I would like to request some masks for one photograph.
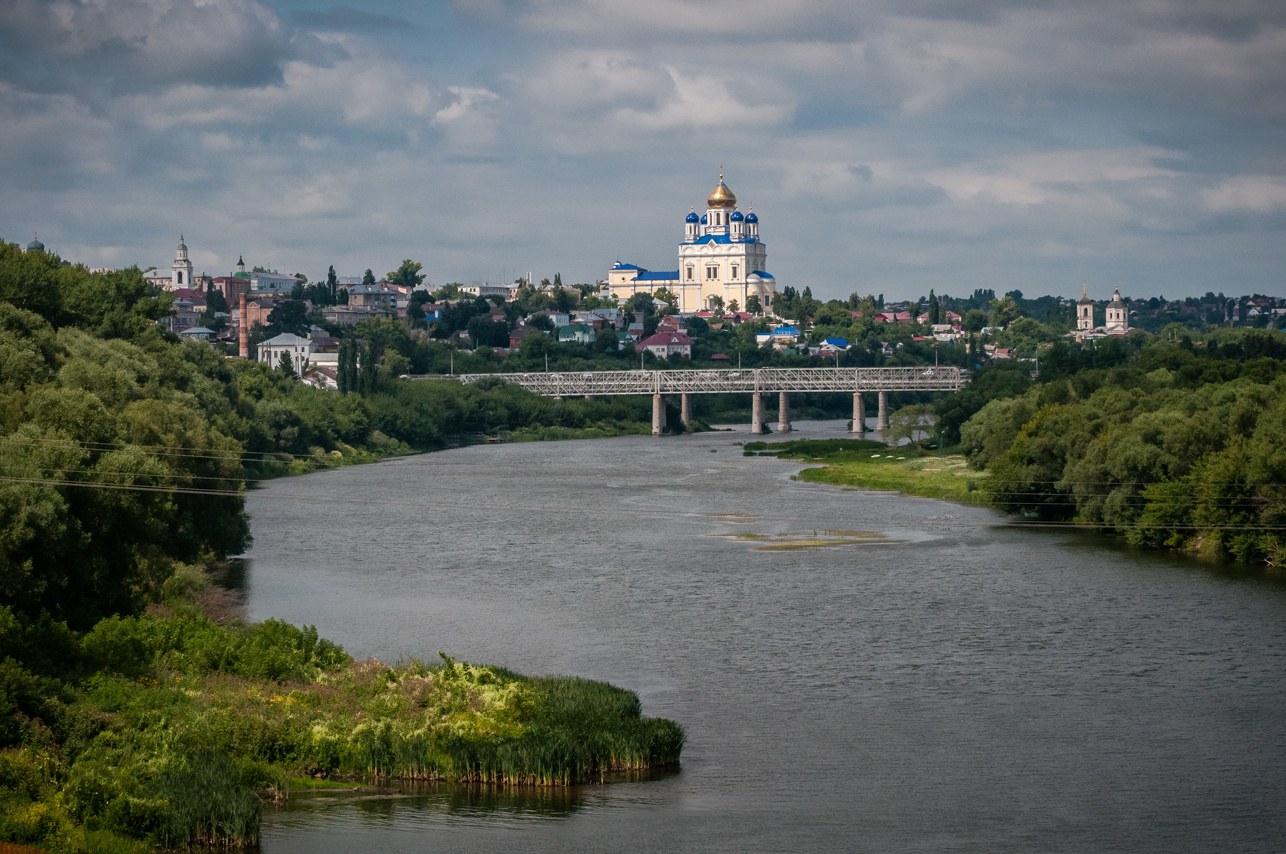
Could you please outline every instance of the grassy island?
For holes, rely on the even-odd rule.
[[[270,620],[256,626],[215,624],[190,603],[179,602],[137,617],[108,617],[83,634],[48,620],[34,623],[0,608],[0,744],[0,838],[56,852],[141,851],[190,845],[242,846],[256,842],[264,800],[286,797],[292,789],[370,784],[391,778],[545,787],[601,780],[609,772],[655,768],[679,762],[684,730],[672,721],[641,717],[638,695],[606,684],[574,678],[528,678],[497,668],[443,659],[432,665],[414,661],[396,666],[353,659],[312,629]]]
[[[773,456],[813,463],[824,463],[823,467],[805,469],[797,476],[800,480],[875,490],[896,491],[909,495],[954,501],[966,504],[984,505],[988,503],[985,493],[977,490],[984,474],[968,469],[963,457],[954,454],[942,457],[911,447],[890,448],[878,441],[843,439],[799,440],[776,443],[756,442],[747,443],[743,450],[746,455]]]

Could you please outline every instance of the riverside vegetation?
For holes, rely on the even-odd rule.
[[[1058,343],[1042,354],[1038,380],[1032,380],[1030,365],[1004,361],[977,371],[963,391],[940,398],[932,408],[917,408],[903,421],[907,438],[923,428],[931,438],[887,450],[881,443],[840,440],[748,444],[745,452],[789,456],[828,465],[800,473],[802,479],[991,505],[1041,524],[1098,529],[1139,546],[1187,551],[1206,557],[1281,567],[1286,564],[1286,333],[1270,330],[1207,329],[1199,341],[1188,330],[1173,328],[1157,338],[1138,333],[1083,346]],[[939,436],[953,453],[939,459]]]
[[[203,343],[181,343],[153,325],[168,311],[169,297],[147,286],[136,269],[97,275],[42,252],[21,253],[11,244],[0,244],[0,838],[58,852],[146,850],[154,845],[244,844],[256,838],[262,793],[288,790],[291,775],[384,776],[525,784],[567,783],[677,761],[684,737],[677,724],[641,718],[636,695],[607,685],[572,679],[527,679],[497,668],[455,664],[388,666],[355,661],[307,629],[269,621],[259,626],[216,625],[189,598],[204,585],[199,567],[245,550],[250,540],[243,491],[254,480],[447,445],[461,434],[509,429],[520,435],[626,432],[645,422],[647,402],[569,401],[559,405],[498,381],[471,385],[403,382],[383,363],[358,395],[314,389],[262,364],[225,359]]]

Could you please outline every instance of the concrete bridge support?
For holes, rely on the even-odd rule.
[[[878,412],[876,430],[883,431],[889,428],[889,420],[887,394],[886,390],[878,392]]]
[[[755,392],[752,395],[752,420],[751,431],[752,435],[758,435],[764,433],[764,403],[762,394]]]
[[[692,405],[690,393],[685,392],[681,394],[681,420],[686,429],[692,423]]]
[[[789,414],[789,392],[779,392],[778,416],[778,428],[777,432],[782,433],[790,432],[792,429]]]
[[[853,409],[851,433],[860,438],[866,433],[864,400],[863,402],[862,393],[858,392],[853,394]]]
[[[666,424],[666,408],[664,396],[658,393],[653,395],[653,403],[652,436],[661,436]]]

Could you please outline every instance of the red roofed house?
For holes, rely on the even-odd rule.
[[[673,332],[659,332],[640,342],[639,347],[645,349],[658,357],[663,358],[677,354],[691,358],[691,340],[685,335]]]

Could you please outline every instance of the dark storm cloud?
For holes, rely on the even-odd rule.
[[[9,58],[5,68],[12,80],[29,81],[44,89],[61,81],[71,89],[76,77],[93,86],[108,84],[113,92],[183,83],[230,87],[250,87],[281,82],[283,64],[294,59],[322,65],[336,60],[339,54],[312,35],[284,25],[274,11],[252,0],[228,0],[206,4],[193,0],[114,0],[110,3],[94,3],[87,0],[18,0],[0,5],[0,47]]]

